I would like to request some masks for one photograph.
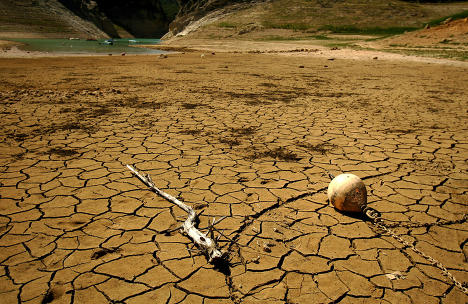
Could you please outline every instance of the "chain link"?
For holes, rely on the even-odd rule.
[[[365,207],[363,211],[372,221],[376,226],[384,231],[406,247],[409,248],[424,258],[434,266],[440,269],[444,275],[450,279],[456,287],[460,289],[464,293],[468,295],[468,288],[458,281],[441,263],[430,256],[417,249],[414,245],[409,243],[402,238],[389,228],[391,226],[384,224],[380,215],[376,210],[368,207]],[[426,224],[406,225],[392,225],[392,227],[403,227],[407,228],[420,227],[428,227],[436,225],[441,225],[461,223],[467,221],[467,214],[462,219],[449,221],[442,221],[435,223]]]
[[[468,216],[465,214],[461,219],[451,220],[441,220],[436,222],[430,223],[387,223],[385,224],[387,228],[394,228],[398,227],[407,228],[418,228],[425,227],[440,226],[456,224],[460,224],[465,222],[468,220]]]

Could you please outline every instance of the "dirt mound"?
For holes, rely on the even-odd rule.
[[[467,18],[447,22],[446,23],[435,27],[429,27],[419,31],[406,33],[386,40],[387,44],[397,44],[407,46],[433,46],[448,45],[466,47],[468,46],[468,18]]]

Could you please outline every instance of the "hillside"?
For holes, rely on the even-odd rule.
[[[167,44],[174,44],[174,39],[168,39],[176,34],[178,42],[183,35],[184,45],[190,44],[190,39],[200,39],[208,41],[232,39],[257,42],[262,41],[309,41],[309,44],[318,44],[332,47],[355,46],[370,48],[377,47],[391,48],[392,46],[405,47],[411,44],[409,40],[424,41],[413,30],[424,28],[426,24],[438,19],[443,20],[448,16],[468,11],[468,2],[439,3],[433,4],[394,0],[352,0],[342,1],[320,0],[162,0],[117,1],[102,0],[1,0],[0,5],[0,38],[29,37],[65,38],[72,37],[88,38],[109,37],[160,37],[167,32]],[[463,31],[456,40],[449,31],[438,31],[447,35],[438,34],[438,42],[444,41],[443,47],[466,47]],[[380,39],[392,35],[401,34],[410,30],[412,34],[394,37],[381,43],[368,43],[368,39]],[[414,43],[411,47],[416,48],[422,46]],[[357,38],[349,34],[359,34]]]
[[[0,0],[0,38],[17,38],[21,37],[34,38],[62,38],[73,37],[90,38],[107,37],[107,35],[93,24],[78,17],[72,13],[56,0]]]
[[[160,37],[167,32],[169,24],[174,18],[180,8],[177,0],[141,0],[137,1],[77,0],[0,0],[0,38],[16,38],[20,37],[35,38],[59,38],[78,37],[83,38],[114,37],[143,37],[155,38]]]
[[[194,31],[191,37],[204,38],[266,38],[270,37],[281,38],[306,38],[318,32],[342,33],[379,34],[395,34],[424,27],[425,24],[433,20],[445,17],[468,9],[468,2],[462,2],[442,4],[422,4],[393,0],[376,0],[372,1],[360,0],[336,1],[312,0],[273,0],[271,1],[254,1],[254,5],[205,23],[200,30]],[[178,23],[177,19],[172,23]]]
[[[158,38],[165,34],[168,30],[170,22],[174,19],[179,10],[180,5],[178,0],[136,0],[132,1],[124,0],[97,0],[93,1],[71,0],[58,0],[73,12],[84,19],[92,22],[109,35],[113,37],[133,36],[143,38]]]
[[[378,0],[371,1],[359,0],[339,1],[307,0],[273,0],[271,1],[254,1],[249,4],[233,4],[211,12],[197,21],[191,23],[181,31],[171,25],[172,32],[165,36],[166,49],[215,49],[219,51],[279,52],[304,49],[321,50],[350,49],[355,50],[384,51],[410,55],[420,55],[426,57],[440,57],[461,60],[468,60],[468,24],[464,21],[468,14],[468,2],[438,3],[418,3],[392,0],[388,1]],[[184,18],[179,16],[172,24],[176,24]]]

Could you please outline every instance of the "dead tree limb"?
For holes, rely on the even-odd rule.
[[[206,255],[210,263],[215,264],[221,260],[226,256],[218,249],[216,242],[206,235],[198,230],[196,226],[198,216],[192,208],[169,194],[166,193],[156,187],[155,186],[149,175],[142,175],[133,167],[127,164],[127,168],[131,170],[135,176],[154,192],[164,198],[168,201],[176,205],[188,213],[188,216],[183,225],[183,230]]]

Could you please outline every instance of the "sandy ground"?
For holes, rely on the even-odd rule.
[[[358,49],[336,47],[332,48],[317,44],[317,40],[287,41],[260,41],[229,39],[202,39],[181,37],[183,38],[174,38],[168,41],[163,41],[161,45],[155,46],[143,46],[149,48],[155,48],[170,51],[184,52],[199,51],[209,53],[215,52],[232,53],[242,53],[273,54],[287,56],[315,58],[324,58],[329,60],[340,59],[349,59],[362,61],[375,60],[385,60],[389,61],[430,63],[457,66],[460,67],[468,67],[468,62],[451,59],[437,58],[424,56],[408,55],[389,52],[392,48],[388,48],[386,44],[372,44],[373,49],[367,50],[356,50]]]
[[[0,296],[3,303],[294,303],[466,303],[468,298],[437,268],[362,218],[339,213],[327,203],[328,173],[351,172],[363,178],[369,193],[369,205],[381,212],[385,223],[394,226],[395,233],[442,263],[460,282],[467,282],[468,226],[464,218],[468,196],[468,160],[467,101],[468,66],[412,61],[343,59],[339,57],[285,56],[276,54],[187,52],[167,56],[136,56],[0,59]],[[203,212],[200,227],[206,227],[211,218],[228,217],[216,226],[224,232],[219,244],[230,253],[230,264],[217,270],[191,248],[191,242],[177,230],[185,213],[151,193],[124,167],[128,163],[151,175],[157,186]]]

